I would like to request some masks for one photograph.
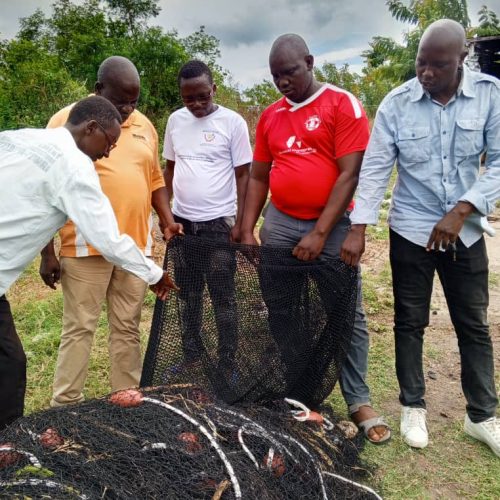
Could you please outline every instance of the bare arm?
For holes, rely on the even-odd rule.
[[[41,261],[39,271],[41,277],[45,284],[51,288],[56,290],[56,285],[60,279],[60,265],[55,253],[54,241],[53,239],[41,250]]]
[[[241,242],[247,244],[258,244],[253,234],[253,230],[266,201],[269,189],[269,178],[272,162],[258,162],[254,161],[251,168],[246,195],[241,226]]]
[[[174,234],[183,234],[183,228],[181,224],[175,222],[170,207],[168,191],[166,187],[162,187],[152,192],[152,205],[159,217],[160,227],[163,233],[165,240],[168,241]]]
[[[173,196],[173,179],[174,173],[175,161],[170,160],[166,160],[166,166],[163,175],[164,175],[165,185],[167,191],[168,197],[168,201],[170,202]]]
[[[234,171],[236,180],[237,200],[237,207],[236,222],[231,232],[231,241],[239,242],[241,238],[241,226],[246,196],[249,177],[249,169],[250,163],[235,167]]]
[[[363,152],[354,152],[337,159],[337,163],[340,174],[331,192],[326,205],[317,221],[313,230],[303,237],[294,249],[292,254],[300,260],[308,261],[317,258],[320,254],[329,235],[332,229],[337,223],[344,213],[352,199],[357,186],[359,173],[363,157]]]

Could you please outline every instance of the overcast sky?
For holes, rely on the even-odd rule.
[[[348,63],[354,71],[359,71],[362,66],[361,54],[375,35],[390,36],[400,41],[404,30],[409,26],[392,19],[383,0],[160,0],[161,14],[151,23],[162,27],[166,30],[177,29],[180,36],[187,36],[204,24],[207,33],[215,35],[220,41],[221,55],[220,64],[231,72],[235,81],[243,88],[270,77],[267,64],[269,49],[274,39],[281,34],[293,32],[303,35],[319,66],[326,61],[338,64]],[[18,19],[33,13],[38,6],[50,15],[53,0],[0,0],[0,38],[14,37],[19,27]],[[477,24],[477,12],[483,3],[500,15],[500,0],[468,0],[469,12],[473,24]]]

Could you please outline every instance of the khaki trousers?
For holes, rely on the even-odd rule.
[[[135,276],[115,266],[100,256],[74,258],[70,257],[61,257],[61,281],[64,305],[62,334],[54,380],[51,407],[84,401],[83,391],[94,334],[104,301],[106,300],[109,329],[109,338],[108,345],[111,369],[110,378],[112,391],[139,385],[141,371],[141,359],[139,325],[142,307],[148,284]]]

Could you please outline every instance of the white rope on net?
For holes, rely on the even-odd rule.
[[[201,424],[189,415],[177,408],[166,403],[145,396],[142,401],[149,403],[154,404],[171,411],[179,415],[197,427],[207,438],[216,451],[223,462],[229,475],[234,490],[235,498],[240,499],[242,498],[241,488],[238,480],[234,472],[232,465],[228,459],[224,452],[210,432]]]

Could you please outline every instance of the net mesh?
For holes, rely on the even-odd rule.
[[[357,287],[357,271],[339,260],[300,261],[293,256],[290,248],[248,246],[193,236],[172,238],[167,248],[164,266],[180,288],[180,292],[171,294],[165,302],[156,301],[149,343],[144,362],[141,386],[189,382],[198,384],[228,403],[261,402],[290,397],[315,408],[330,394],[339,376],[339,371],[349,346],[353,326]]]
[[[164,303],[157,300],[140,389],[128,389],[103,398],[61,408],[49,409],[20,419],[0,434],[0,498],[115,499],[210,499],[214,500],[251,499],[350,499],[379,498],[376,493],[356,481],[364,471],[357,456],[362,439],[352,423],[339,421],[328,407],[320,406],[335,384],[350,341],[356,298],[356,272],[338,261],[298,262],[288,249],[246,246],[187,236],[170,241],[164,266],[181,288]],[[312,413],[304,403],[319,410]]]
[[[348,479],[359,473],[357,438],[352,439],[352,429],[347,422],[337,422],[330,413],[309,413],[307,422],[296,420],[308,415],[299,408],[293,415],[294,403],[276,402],[263,405],[229,405],[215,399],[201,388],[190,384],[183,384],[149,389],[121,391],[104,398],[66,407],[46,410],[18,420],[0,435],[0,498],[125,499],[256,499],[325,499],[378,498],[372,491]]]

